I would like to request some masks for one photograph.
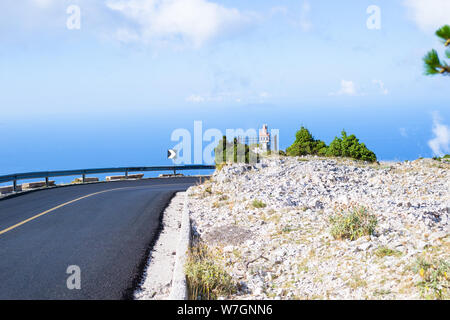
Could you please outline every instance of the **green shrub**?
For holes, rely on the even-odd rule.
[[[265,208],[267,205],[263,202],[259,200],[256,200],[256,199],[252,202],[252,206],[256,208]]]
[[[377,248],[375,252],[374,251],[375,255],[381,258],[387,256],[394,256],[398,257],[402,255],[402,252],[401,252],[397,250],[390,249],[386,247],[382,246],[382,247]]]
[[[328,156],[337,157],[341,157],[343,153],[342,150],[342,139],[335,137],[335,138],[330,144],[327,150],[326,155]]]
[[[450,155],[446,154],[448,155],[444,155],[443,157],[438,157],[436,156],[431,159],[438,161],[442,161],[443,159],[450,159]],[[448,160],[444,160],[446,161]]]
[[[419,257],[411,268],[416,273],[420,275],[421,279],[416,285],[420,288],[422,296],[427,298],[444,299],[449,299],[450,295],[449,291],[450,285],[450,261],[438,260],[427,260],[421,257]]]
[[[185,270],[189,296],[189,299],[194,300],[214,300],[221,296],[227,296],[236,292],[237,287],[231,276],[225,271],[220,262],[221,257],[204,244],[200,243],[190,248],[185,266]]]
[[[371,162],[376,162],[377,160],[375,153],[369,150],[364,143],[360,143],[356,136],[352,134],[349,137],[344,129],[341,133],[341,138],[336,137],[331,143],[327,150],[326,155],[336,157],[349,157],[358,160],[366,161]]]
[[[246,163],[255,162],[259,161],[259,155],[252,152],[247,144],[242,144],[238,142],[237,138],[234,138],[232,142],[227,141],[226,136],[223,136],[223,139],[219,141],[218,145],[215,149],[215,161],[216,165],[232,162],[237,163]]]
[[[331,231],[331,235],[336,239],[344,239],[355,240],[362,236],[368,235],[372,235],[374,232],[377,224],[377,220],[375,215],[369,213],[368,209],[362,206],[357,208],[353,208],[348,212],[341,212],[335,215],[330,217]]]
[[[204,191],[204,194],[207,196],[212,194],[213,193],[212,190],[211,186],[207,186]]]
[[[300,130],[296,134],[296,139],[294,143],[289,147],[288,147],[286,151],[287,155],[292,156],[315,155],[325,155],[327,148],[326,144],[322,141],[314,139],[309,130],[302,126]]]
[[[221,171],[226,164],[225,162],[221,162],[221,163],[216,164],[216,169],[217,171]]]
[[[371,162],[376,162],[377,160],[375,153],[369,150],[364,143],[360,143],[354,134],[348,136],[344,129],[341,133],[341,137],[335,137],[328,147],[322,140],[316,140],[308,130],[302,126],[301,128],[296,134],[296,139],[292,145],[286,150],[287,155],[292,156],[296,156],[313,155],[335,157],[347,157],[359,160]]]

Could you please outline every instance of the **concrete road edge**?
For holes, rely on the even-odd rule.
[[[184,267],[187,257],[187,253],[190,245],[191,239],[191,228],[190,217],[189,212],[187,206],[188,198],[188,194],[186,191],[184,202],[182,214],[180,234],[179,237],[180,237],[176,252],[176,258],[172,282],[172,286],[171,291],[169,296],[169,300],[188,300],[188,294],[186,276],[184,271]]]

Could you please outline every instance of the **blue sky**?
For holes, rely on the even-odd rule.
[[[3,0],[0,5],[0,132],[5,139],[0,154],[2,171],[26,169],[33,164],[16,158],[18,146],[31,150],[39,145],[40,149],[51,150],[57,143],[62,158],[58,161],[49,159],[41,165],[64,167],[61,161],[69,161],[85,150],[110,150],[104,144],[121,136],[126,142],[135,139],[136,131],[152,145],[170,147],[170,132],[180,126],[191,130],[194,120],[203,120],[206,127],[220,128],[259,127],[263,122],[280,129],[282,148],[289,145],[296,130],[303,124],[310,128],[314,135],[329,142],[344,127],[365,142],[383,159],[408,159],[449,152],[450,114],[448,95],[450,84],[448,77],[424,77],[421,59],[430,48],[442,49],[442,45],[434,35],[436,28],[450,22],[450,1],[446,0],[313,0],[244,1],[190,0],[21,0]],[[367,8],[375,4],[381,11],[380,29],[369,29]],[[80,10],[80,29],[69,29],[66,22],[74,16],[66,11],[72,4]],[[111,152],[108,157],[88,161],[87,165],[107,165],[116,154]],[[135,153],[132,159],[123,158],[123,166],[133,159],[140,163],[149,161]],[[86,136],[90,134],[90,143],[76,143]],[[53,137],[50,128],[58,131],[58,137]],[[30,137],[36,138],[36,143],[29,144]],[[72,146],[63,148],[64,140]],[[132,123],[145,127],[138,130]]]

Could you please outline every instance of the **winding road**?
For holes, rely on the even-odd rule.
[[[174,193],[185,190],[199,180],[194,177],[151,179],[78,185],[41,190],[11,198],[0,200],[0,299],[131,299],[159,229],[162,213]],[[81,288],[77,289],[67,283],[77,283],[78,279]],[[69,266],[76,266],[80,272],[69,269]]]

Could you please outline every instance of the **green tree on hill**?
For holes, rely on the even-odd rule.
[[[427,53],[427,55],[423,58],[425,65],[425,75],[434,75],[439,74],[450,75],[450,66],[445,61],[441,61],[437,52],[435,49],[434,49]],[[445,47],[450,47],[450,25],[446,25],[436,31],[436,35],[441,39]],[[449,60],[450,58],[450,48],[446,50],[446,55]]]
[[[215,160],[216,164],[227,163],[231,162],[238,163],[236,162],[245,163],[250,163],[250,161],[255,162],[259,160],[259,156],[251,151],[249,146],[246,144],[242,144],[238,142],[237,138],[234,138],[232,142],[228,141],[227,140],[226,136],[223,136],[223,139],[219,141],[218,145],[215,149]]]
[[[326,144],[323,141],[317,140],[316,141],[308,129],[307,129],[302,126],[300,130],[296,134],[296,140],[291,146],[287,148],[286,153],[290,156],[315,155],[325,155],[327,148]]]
[[[313,155],[333,157],[345,157],[371,162],[378,161],[375,153],[369,150],[364,143],[360,143],[358,138],[353,134],[348,136],[344,129],[341,133],[341,137],[335,137],[328,147],[323,141],[315,139],[309,131],[309,130],[302,126],[300,130],[296,134],[296,138],[293,144],[285,150],[288,156],[296,156]]]
[[[330,144],[327,150],[326,155],[327,156],[334,157],[338,157],[342,156],[342,139],[335,137],[335,138]]]
[[[358,138],[353,134],[348,136],[344,129],[341,133],[341,138],[336,137],[331,143],[327,150],[326,155],[336,157],[349,157],[354,159],[372,162],[378,161],[375,153],[369,150],[364,143],[360,143]]]

